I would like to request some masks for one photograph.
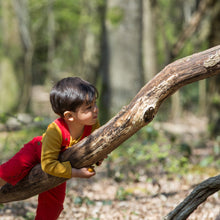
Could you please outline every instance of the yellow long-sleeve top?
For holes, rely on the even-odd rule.
[[[58,125],[54,122],[52,122],[48,127],[42,138],[42,145],[41,160],[41,164],[43,171],[51,175],[59,177],[67,178],[71,178],[72,169],[71,165],[69,161],[61,162],[58,159],[59,155],[61,151],[62,139],[62,134],[61,130]],[[73,139],[70,135],[70,142],[69,147],[79,142],[80,138],[77,140]],[[100,126],[98,120],[96,124],[92,126],[92,132]]]

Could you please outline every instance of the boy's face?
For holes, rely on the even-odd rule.
[[[96,100],[95,99],[90,103],[88,104],[84,103],[79,107],[78,107],[74,113],[74,121],[83,125],[93,125],[97,122],[98,116],[98,108],[96,104]]]

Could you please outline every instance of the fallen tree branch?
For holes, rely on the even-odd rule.
[[[213,177],[212,177],[206,180],[201,183],[191,192],[189,196],[188,196],[172,211],[163,219],[165,220],[183,220],[187,219],[188,216],[202,203],[211,195],[220,190],[220,175],[217,176]]]
[[[70,161],[73,167],[78,168],[89,166],[102,159],[135,133],[144,126],[150,123],[153,119],[163,101],[180,88],[190,83],[207,78],[211,77],[220,73],[220,45],[202,52],[180,59],[168,65],[147,84],[144,86],[128,105],[123,107],[119,113],[108,122],[94,132],[89,136],[81,141],[72,148],[70,148],[63,153],[60,158],[61,161]],[[40,165],[36,165],[27,176],[15,186],[7,184],[0,189],[0,203],[26,199],[56,186],[67,180],[65,179],[48,175],[41,170]]]

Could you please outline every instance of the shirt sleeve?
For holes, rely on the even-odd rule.
[[[69,161],[63,162],[61,162],[58,160],[61,148],[62,140],[62,135],[61,131],[57,125],[53,121],[48,127],[45,134],[43,135],[42,144],[41,160],[41,164],[43,171],[51,175],[59,177],[67,178],[71,178],[72,169]]]

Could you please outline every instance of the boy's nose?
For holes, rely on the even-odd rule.
[[[94,112],[98,112],[98,106],[96,104],[94,107]]]

